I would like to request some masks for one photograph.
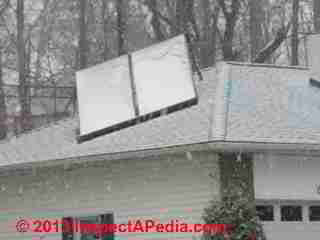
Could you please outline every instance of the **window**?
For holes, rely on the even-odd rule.
[[[309,209],[309,221],[320,221],[320,206],[310,206]]]
[[[258,216],[261,221],[274,221],[274,207],[271,205],[260,205],[256,206],[256,211]]]
[[[289,222],[296,221],[302,221],[302,207],[297,205],[288,205],[286,206],[281,206],[281,221],[285,221]]]
[[[105,233],[101,234],[89,233],[85,231],[81,231],[81,224],[112,224],[114,223],[113,214],[105,214],[101,215],[84,217],[71,217],[63,218],[63,222],[62,237],[63,240],[113,240],[114,238],[114,233]]]

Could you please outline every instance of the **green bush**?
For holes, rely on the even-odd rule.
[[[232,226],[232,228],[229,234],[205,233],[204,232],[203,239],[208,240],[264,240],[266,239],[263,231],[262,226],[258,219],[256,214],[254,205],[252,200],[250,201],[247,196],[245,190],[241,190],[238,184],[237,188],[229,189],[228,193],[223,197],[222,201],[212,201],[208,207],[204,211],[203,218],[206,224],[226,224]]]

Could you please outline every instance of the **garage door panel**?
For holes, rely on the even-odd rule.
[[[274,216],[272,221],[263,221],[264,230],[268,240],[282,240],[286,239],[295,240],[302,240],[300,239],[309,240],[318,240],[320,235],[320,222],[318,218],[319,210],[320,206],[320,202],[310,201],[294,201],[290,200],[284,201],[273,201],[263,200],[262,202],[257,201],[257,209],[263,209],[262,205],[263,206],[268,206],[268,210],[273,209],[273,213],[268,213],[269,216],[272,215]],[[270,208],[271,205],[274,208]],[[311,209],[313,212],[311,215]],[[264,217],[266,215],[261,215]]]
[[[310,156],[299,156],[276,154],[258,154],[255,156],[254,167],[254,175],[255,195],[256,199],[266,199],[273,200],[271,199],[312,200],[320,201],[320,193],[319,195],[320,183],[319,173],[320,165],[320,157]]]
[[[284,240],[288,239],[293,240],[318,240],[320,235],[320,224],[297,223],[296,223],[264,223],[264,230],[266,234],[268,240]]]

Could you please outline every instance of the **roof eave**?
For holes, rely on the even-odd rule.
[[[130,159],[145,159],[149,157],[183,153],[186,152],[190,152],[207,151],[219,153],[228,152],[245,153],[267,153],[297,155],[320,156],[320,144],[304,143],[283,143],[261,142],[248,142],[216,141],[209,142],[205,142],[193,144],[172,146],[168,147],[122,152],[81,156],[77,157],[72,157],[61,159],[54,159],[36,162],[23,163],[0,166],[0,171],[24,169],[39,167],[48,167],[67,164],[78,163],[82,163],[105,160],[108,161]]]

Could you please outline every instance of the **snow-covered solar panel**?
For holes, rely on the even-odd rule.
[[[132,96],[128,57],[125,55],[110,61],[77,72],[77,93],[79,106],[80,128],[80,135],[84,135],[92,133],[135,118]]]
[[[181,35],[161,43],[141,50],[133,53],[132,57],[134,77],[140,114],[148,114],[171,106],[186,101],[193,99],[196,97],[195,89],[193,84],[192,73],[186,42],[184,35]]]
[[[169,113],[193,105],[197,103],[197,97],[193,80],[191,67],[186,39],[184,34],[174,38],[138,51],[77,72],[77,88],[80,123],[80,135],[77,141],[82,142],[99,136],[105,134],[157,117],[161,116],[163,112]]]

